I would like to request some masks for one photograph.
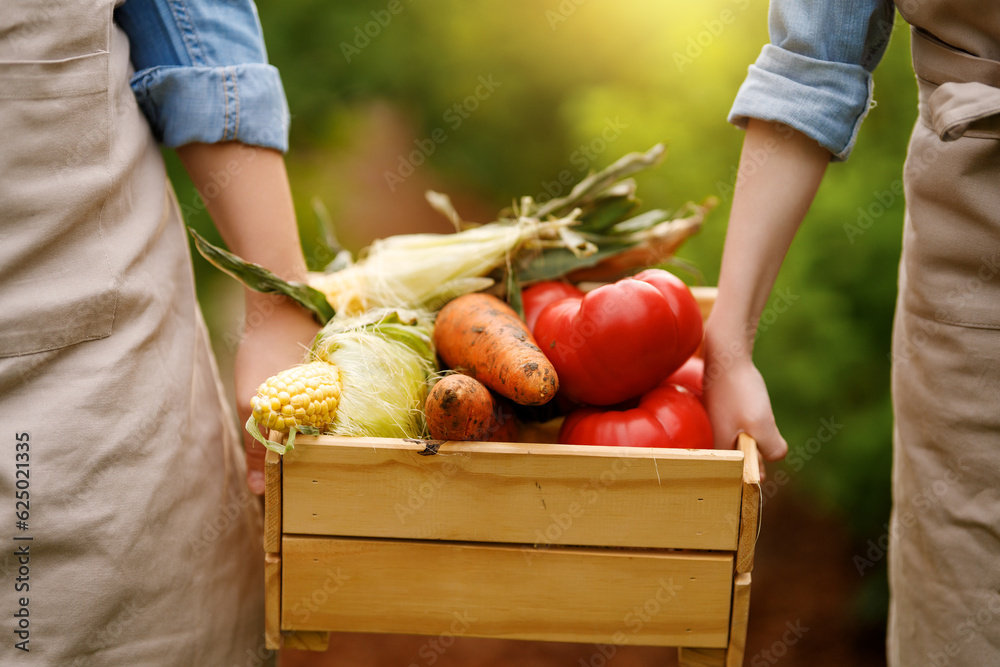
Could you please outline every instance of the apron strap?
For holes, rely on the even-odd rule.
[[[943,141],[953,141],[965,136],[1000,139],[1000,61],[981,58],[947,45],[925,31],[915,27],[911,29],[912,39],[911,43],[914,71],[920,79],[937,87],[927,99],[925,119]]]

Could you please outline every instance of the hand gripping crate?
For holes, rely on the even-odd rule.
[[[400,633],[679,647],[680,665],[743,665],[754,549],[759,529],[760,483],[756,444],[744,434],[733,451],[559,445],[547,443],[449,442],[300,435],[284,458],[268,451],[266,463],[265,525],[266,641],[269,648],[289,647],[325,650],[331,632]]]

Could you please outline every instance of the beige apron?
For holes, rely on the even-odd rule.
[[[17,1],[0,9],[0,617],[0,664],[62,667],[163,665],[227,667],[263,664],[263,580],[258,503],[245,489],[243,460],[234,420],[223,397],[195,294],[186,237],[159,151],[129,87],[128,39],[112,22],[113,0]],[[26,530],[15,526],[15,492],[29,492]]]
[[[912,134],[904,176],[907,205],[893,346],[893,388],[896,422],[894,453],[894,507],[890,533],[889,567],[891,598],[887,657],[892,667],[1000,666],[1000,5],[994,2],[900,1],[897,6],[913,28],[913,60],[918,79],[920,118]]]

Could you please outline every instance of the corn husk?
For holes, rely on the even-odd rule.
[[[324,294],[337,313],[352,316],[374,308],[437,309],[449,300],[466,293],[487,289],[495,283],[488,275],[498,268],[509,264],[516,253],[546,240],[555,241],[560,238],[560,232],[573,223],[572,218],[543,221],[531,218],[522,218],[517,220],[490,223],[449,234],[411,234],[394,236],[378,240],[366,249],[356,263],[333,273],[314,275],[310,280],[310,285]]]
[[[396,309],[370,312],[356,317],[338,316],[321,330],[311,350],[311,359],[327,361],[337,366],[342,384],[341,398],[334,421],[324,432],[335,435],[398,438],[421,438],[426,436],[426,423],[423,411],[429,380],[437,371],[431,333],[430,312],[408,312]]]

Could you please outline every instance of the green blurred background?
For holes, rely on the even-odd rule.
[[[721,201],[699,235],[688,241],[679,255],[697,266],[706,285],[716,282],[742,133],[726,123],[726,114],[749,65],[767,40],[766,3],[728,0],[686,1],[484,0],[356,1],[258,0],[270,60],[281,72],[292,114],[291,149],[287,157],[304,249],[314,270],[329,260],[309,202],[316,196],[329,208],[344,246],[356,251],[376,237],[411,231],[449,230],[422,200],[427,187],[451,193],[465,219],[486,221],[518,195],[555,194],[558,174],[567,169],[575,180],[628,152],[666,141],[669,153],[662,167],[639,177],[639,193],[647,207],[673,208],[715,194]],[[778,422],[792,449],[787,463],[773,467],[765,493],[843,528],[841,565],[856,579],[843,609],[859,632],[881,635],[887,600],[883,558],[859,575],[851,554],[864,555],[886,532],[890,500],[891,422],[888,355],[903,213],[899,184],[907,140],[916,114],[915,84],[908,57],[909,33],[898,19],[890,47],[875,77],[876,108],[869,114],[850,162],[832,166],[779,277],[772,308],[765,312],[755,357],[769,387]],[[224,375],[228,376],[241,318],[239,288],[196,256],[199,291]],[[171,154],[167,156],[188,223],[219,241],[193,189]],[[808,525],[775,525],[764,512],[764,532],[782,540],[812,539]],[[400,161],[422,162],[411,174],[399,171]],[[857,226],[861,210],[869,210],[871,225]],[[445,134],[443,144],[428,140],[439,127]],[[406,176],[401,182],[385,177],[392,172]]]

